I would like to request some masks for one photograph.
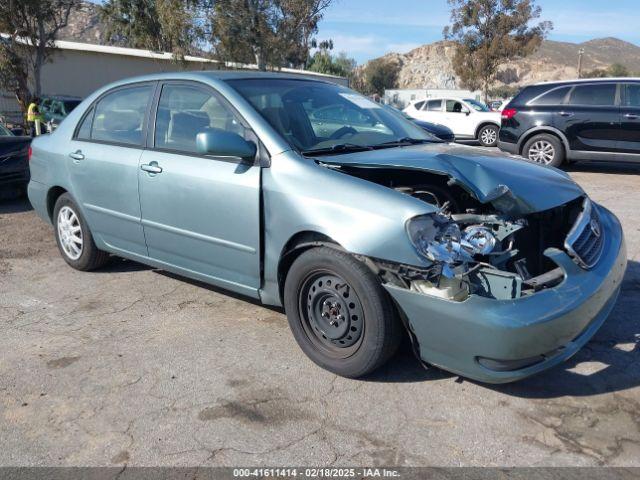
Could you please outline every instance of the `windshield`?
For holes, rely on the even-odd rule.
[[[400,114],[388,109],[349,89],[333,84],[308,80],[286,79],[251,79],[231,80],[227,82],[248,101],[292,147],[304,153],[330,151],[337,154],[357,149],[381,148],[420,142],[433,141],[433,137],[407,120]]]
[[[481,112],[487,112],[491,111],[489,107],[485,104],[482,102],[472,99],[464,99],[465,102],[475,110]]]

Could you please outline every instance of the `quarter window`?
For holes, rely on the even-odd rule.
[[[91,137],[91,130],[94,113],[94,106],[89,111],[84,117],[81,125],[78,130],[77,137],[82,140],[89,140]]]
[[[223,130],[244,136],[244,128],[233,113],[214,95],[208,90],[194,86],[168,84],[163,87],[156,118],[154,146],[159,148],[193,153],[197,153],[196,138],[198,134],[213,129]]]
[[[96,105],[90,139],[95,140],[130,145],[143,145],[143,124],[152,89],[151,85],[144,85],[119,89],[103,97]],[[81,130],[85,129],[84,123]]]
[[[424,101],[421,101],[414,104],[414,108],[417,110],[422,110],[423,107],[425,103]]]
[[[563,104],[565,98],[571,87],[567,87],[555,88],[544,94],[538,97],[538,98],[531,102],[531,105],[544,106],[558,105]]]
[[[569,102],[570,105],[607,106],[615,106],[616,88],[616,84],[592,84],[590,85],[576,85],[570,95]]]

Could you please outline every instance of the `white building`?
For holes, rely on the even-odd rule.
[[[85,97],[97,89],[111,82],[133,76],[168,71],[184,70],[257,69],[256,65],[225,63],[201,57],[187,56],[184,62],[176,63],[171,54],[154,52],[146,50],[64,41],[55,41],[56,47],[48,63],[43,66],[42,75],[42,95],[61,95],[79,97]],[[11,121],[19,121],[21,113],[14,96],[6,92],[0,92],[0,115]],[[280,72],[326,79],[344,85],[349,85],[346,78],[295,69],[281,68]]]
[[[456,98],[471,98],[479,100],[481,96],[480,92],[473,92],[469,90],[459,89],[386,89],[383,98],[383,102],[401,109],[405,108],[410,103],[414,101],[430,98],[439,98],[443,97]]]

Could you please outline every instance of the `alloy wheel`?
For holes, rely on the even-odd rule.
[[[492,145],[496,142],[497,138],[497,133],[495,129],[491,128],[487,128],[482,131],[481,136],[481,140],[484,145]]]
[[[542,164],[547,165],[551,164],[555,156],[555,147],[549,142],[545,140],[538,140],[529,148],[528,155],[529,160],[538,163]]]
[[[65,206],[59,210],[57,221],[57,227],[59,240],[65,254],[72,260],[76,260],[82,255],[83,247],[83,239],[82,230],[78,216],[71,207]]]

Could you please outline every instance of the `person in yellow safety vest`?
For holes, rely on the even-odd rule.
[[[30,128],[32,138],[36,136],[36,121],[43,122],[43,117],[39,109],[40,98],[36,98],[28,105],[27,117],[27,121]]]

